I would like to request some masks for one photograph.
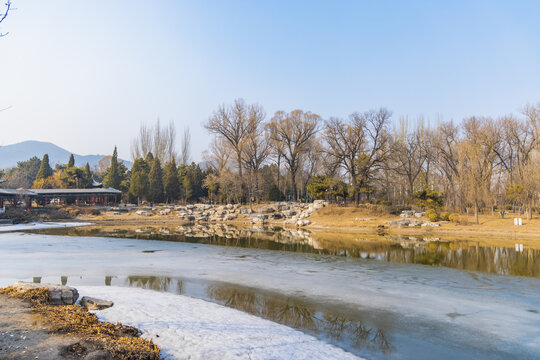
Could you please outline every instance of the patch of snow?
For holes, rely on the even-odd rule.
[[[145,338],[151,338],[161,348],[165,359],[291,359],[314,359],[343,360],[360,358],[337,347],[318,340],[314,337],[288,327],[244,313],[240,311],[205,301],[184,296],[132,288],[96,286],[77,287],[81,295],[101,298],[113,301],[115,306],[105,310],[93,311],[100,319],[134,326],[141,330]]]

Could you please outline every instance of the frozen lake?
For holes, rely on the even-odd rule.
[[[520,271],[528,271],[530,276],[510,276],[520,255],[505,249],[495,250],[492,256],[477,247],[475,256],[490,259],[476,263],[496,264],[479,271],[461,270],[468,265],[450,266],[427,266],[409,261],[388,261],[384,256],[395,256],[387,251],[382,259],[370,256],[374,251],[359,251],[358,256],[340,256],[309,239],[292,249],[280,248],[286,243],[278,241],[273,246],[238,246],[243,240],[228,237],[229,244],[212,245],[212,241],[185,242],[132,239],[133,233],[145,234],[141,231],[121,231],[113,237],[91,236],[71,236],[19,233],[0,234],[0,285],[7,285],[16,280],[64,283],[101,294],[111,285],[111,296],[119,297],[127,286],[159,291],[142,293],[164,304],[168,303],[159,294],[170,297],[169,302],[194,300],[205,312],[209,301],[220,306],[215,310],[224,315],[228,307],[250,315],[248,323],[262,318],[283,326],[270,332],[286,338],[286,327],[298,330],[295,336],[306,334],[307,348],[318,349],[319,358],[328,358],[331,352],[338,358],[343,358],[343,349],[350,354],[371,359],[423,359],[540,358],[540,281],[537,275],[537,253],[528,253],[529,260]],[[437,251],[435,259],[449,262],[458,256],[460,250],[448,248],[442,259]],[[260,353],[257,358],[290,358],[290,347],[279,354]],[[228,358],[249,358],[241,352]],[[144,321],[134,318],[133,322],[141,325]],[[149,234],[147,238],[163,238]]]

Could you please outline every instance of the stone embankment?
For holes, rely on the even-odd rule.
[[[312,203],[279,202],[259,207],[254,210],[249,206],[237,204],[220,205],[202,204],[193,204],[182,206],[164,206],[143,208],[135,211],[136,214],[142,216],[176,216],[185,221],[197,223],[212,222],[217,223],[231,221],[241,221],[250,222],[254,224],[263,224],[269,221],[282,221],[286,224],[291,224],[300,227],[306,226],[311,224],[310,217],[313,212],[323,207],[327,206],[327,202],[322,200],[316,200]]]

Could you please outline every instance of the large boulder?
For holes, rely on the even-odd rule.
[[[80,301],[80,305],[88,309],[89,310],[100,310],[112,307],[115,304],[111,301],[106,300],[85,296],[83,296]]]
[[[20,281],[13,284],[12,287],[19,291],[23,292],[28,290],[45,288],[49,291],[50,303],[54,305],[73,305],[77,300],[79,296],[77,289],[68,286],[52,284],[44,283],[38,283],[22,282]]]

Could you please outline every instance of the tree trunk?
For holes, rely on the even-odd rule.
[[[241,181],[242,181],[242,160],[241,153],[239,150],[237,153],[238,171],[239,176]]]
[[[280,185],[280,164],[281,156],[279,153],[277,161],[277,187],[280,192],[281,192]]]
[[[476,224],[479,224],[479,206],[477,201],[475,201],[474,210]]]
[[[296,180],[296,173],[291,171],[291,176],[292,194],[292,199],[293,201],[297,201],[297,197]]]

